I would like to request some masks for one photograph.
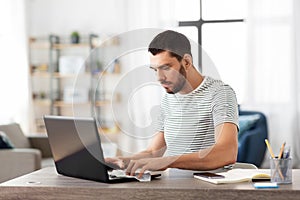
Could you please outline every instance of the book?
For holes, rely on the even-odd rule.
[[[209,182],[211,183],[218,184],[235,183],[253,181],[251,180],[260,181],[269,181],[270,179],[270,174],[265,172],[267,171],[266,170],[252,169],[243,169],[235,168],[237,169],[233,169],[226,172],[216,173],[218,175],[224,176],[220,178],[214,178],[201,176],[196,174],[194,174],[194,178]]]

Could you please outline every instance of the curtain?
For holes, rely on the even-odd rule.
[[[299,83],[298,78],[300,74],[297,65],[300,60],[296,55],[297,51],[299,55],[299,41],[297,47],[295,44],[296,40],[300,38],[295,33],[295,27],[299,26],[299,5],[299,1],[295,0],[252,0],[248,2],[248,17],[247,21],[248,27],[248,43],[247,92],[246,98],[241,108],[261,111],[266,114],[268,122],[269,134],[269,140],[275,154],[278,154],[282,143],[286,141],[286,145],[291,147],[294,160],[294,167],[300,166],[299,157],[300,153],[299,148],[299,134],[300,130],[299,123]],[[263,167],[268,167],[270,154],[267,152]]]
[[[28,93],[29,90],[28,85],[28,78],[27,51],[26,40],[27,42],[25,23],[24,0],[1,0],[0,3],[0,44],[1,65],[0,70],[0,89],[1,93],[0,106],[0,124],[15,122],[20,123],[20,124],[26,133],[29,128],[29,116],[28,107],[29,102]]]
[[[293,145],[295,153],[294,156],[295,161],[295,165],[299,168],[300,164],[300,144],[299,146],[300,140],[300,94],[300,79],[299,81],[300,73],[300,68],[299,70],[300,62],[300,11],[300,1],[294,0],[293,12],[294,14],[293,19],[294,17],[294,26],[295,26],[294,30],[293,38],[295,41],[295,63],[295,71],[294,75],[295,87],[294,93],[295,91],[295,116],[294,125],[295,129],[293,135],[294,136]]]
[[[169,28],[175,24],[172,18],[172,5],[169,0],[165,1],[153,0],[154,1],[142,0],[128,0],[126,3],[126,22],[127,31],[119,35],[121,42],[120,62],[123,67],[122,76],[117,87],[115,88],[115,92],[121,93],[122,100],[120,105],[113,106],[113,111],[115,114],[115,120],[118,124],[122,134],[118,137],[118,141],[120,150],[123,155],[130,155],[145,149],[148,145],[155,131],[155,125],[160,103],[162,92],[161,86],[157,83],[154,71],[149,69],[150,57],[147,48],[154,36],[165,29]]]

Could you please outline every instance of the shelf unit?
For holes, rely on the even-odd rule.
[[[97,86],[97,79],[100,75],[105,77],[114,76],[119,76],[120,70],[108,72],[104,71],[99,66],[99,59],[102,60],[96,54],[91,57],[90,53],[96,46],[93,42],[98,39],[97,35],[91,34],[79,44],[68,43],[65,38],[55,35],[51,35],[47,38],[31,38],[29,41],[30,52],[29,56],[32,87],[32,94],[35,125],[34,132],[45,132],[45,129],[42,116],[46,114],[55,115],[73,115],[72,110],[74,107],[79,108],[79,115],[82,116],[101,115],[110,103],[111,99],[107,98],[106,90]],[[80,73],[62,71],[62,60],[64,56],[81,57],[84,62],[82,64]],[[116,130],[116,127],[110,127],[103,125],[104,129],[109,130]],[[38,55],[33,55],[33,51],[38,51],[34,53],[42,53],[42,56]],[[117,94],[117,101],[120,101],[121,97]],[[104,48],[112,48],[108,45],[105,45]],[[86,90],[80,89],[81,85]],[[82,95],[80,100],[77,95]],[[105,120],[101,120],[101,123],[105,123]],[[114,43],[116,46],[118,43]]]

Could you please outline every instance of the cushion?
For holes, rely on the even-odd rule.
[[[238,138],[239,138],[248,130],[254,127],[257,121],[259,120],[260,116],[261,115],[255,114],[251,115],[240,115],[239,118],[239,127]]]
[[[0,132],[0,149],[10,149],[14,148],[13,144],[11,142],[4,132]]]
[[[10,140],[11,141],[13,142],[15,148],[30,148],[31,146],[29,139],[25,136],[19,124],[15,123],[9,123],[11,124],[0,125],[0,131],[4,132]]]

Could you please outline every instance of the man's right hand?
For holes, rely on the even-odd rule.
[[[129,161],[130,160],[123,157],[116,157],[112,158],[108,157],[109,158],[105,158],[106,165],[107,163],[109,167],[114,168],[123,169],[127,168]]]

